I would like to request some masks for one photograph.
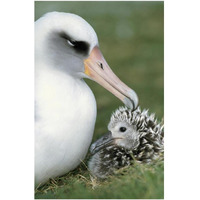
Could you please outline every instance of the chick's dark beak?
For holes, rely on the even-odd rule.
[[[114,144],[114,140],[112,136],[112,134],[113,133],[109,132],[107,133],[100,138],[91,145],[90,150],[91,153],[94,154],[104,148],[108,146],[110,146]]]

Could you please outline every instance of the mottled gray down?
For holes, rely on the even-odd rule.
[[[157,122],[157,119],[155,119],[155,114],[149,114],[147,110],[141,111],[140,107],[133,111],[125,107],[121,107],[112,114],[108,127],[109,132],[96,141],[92,144],[90,149],[92,156],[89,162],[89,169],[93,175],[99,178],[105,178],[109,175],[113,174],[115,170],[134,163],[135,162],[145,163],[149,163],[159,158],[163,158],[164,152],[164,124]]]

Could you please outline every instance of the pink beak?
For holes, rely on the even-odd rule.
[[[138,105],[138,98],[136,93],[119,79],[113,72],[105,60],[101,52],[97,46],[95,47],[94,47],[90,54],[90,56],[86,59],[84,61],[85,70],[85,74],[98,83],[117,97],[128,107],[131,109],[136,109]]]

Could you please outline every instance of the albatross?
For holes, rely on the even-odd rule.
[[[142,111],[139,106],[135,111],[131,110],[126,107],[121,107],[112,114],[109,122],[108,127],[109,132],[104,135],[96,141],[91,145],[90,150],[92,156],[89,162],[89,169],[91,173],[94,176],[101,179],[104,179],[113,174],[116,170],[121,168],[135,163],[135,162],[143,164],[148,163],[153,163],[154,161],[163,160],[164,154],[164,122],[158,122],[156,118],[154,113],[150,114],[149,115],[148,110],[145,109]]]
[[[94,29],[82,18],[74,14],[58,12],[49,12],[35,22],[35,121],[35,182],[36,186],[43,184],[50,178],[54,178],[64,174],[76,168],[86,155],[92,139],[96,118],[96,102],[93,93],[83,79],[88,78],[95,81],[113,94],[123,102],[128,107],[132,109],[136,108],[138,104],[138,98],[135,92],[123,83],[113,72],[104,58],[99,48],[98,39]]]

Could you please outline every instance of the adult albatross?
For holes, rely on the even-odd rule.
[[[74,14],[57,12],[51,12],[46,14],[35,22],[35,104],[36,108],[35,133],[35,185],[43,184],[50,178],[62,175],[78,166],[86,154],[90,145],[92,139],[96,117],[96,102],[93,94],[88,85],[84,82],[83,78],[89,78],[97,82],[125,103],[124,104],[130,108],[137,108],[138,100],[136,93],[122,82],[119,79],[112,71],[105,60],[99,49],[97,35],[91,26],[82,18]]]

